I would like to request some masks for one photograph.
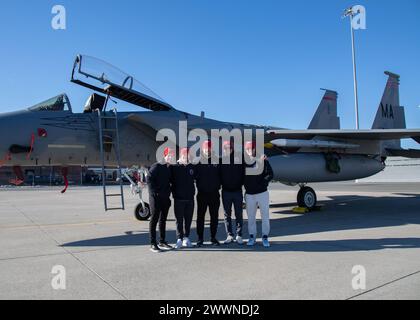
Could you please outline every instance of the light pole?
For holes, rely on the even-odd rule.
[[[353,24],[353,20],[354,14],[353,7],[349,7],[351,8],[348,8],[344,11],[343,18],[348,17],[350,17],[351,36],[352,48],[353,73],[354,86],[355,106],[356,125],[356,129],[359,130],[359,122],[358,101],[358,97],[357,78],[356,67],[355,50],[354,31]]]

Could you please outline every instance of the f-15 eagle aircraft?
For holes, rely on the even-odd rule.
[[[68,97],[64,93],[27,109],[0,115],[0,166],[13,167],[20,183],[24,179],[21,166],[60,166],[64,168],[63,174],[66,179],[66,166],[101,166],[105,173],[105,167],[115,167],[148,166],[156,161],[156,151],[161,143],[156,141],[156,134],[160,129],[169,128],[178,133],[179,121],[187,121],[189,130],[200,128],[208,132],[212,129],[264,130],[265,152],[273,168],[275,180],[288,185],[298,185],[300,189],[297,199],[299,206],[311,208],[316,206],[316,192],[306,184],[314,182],[341,181],[359,179],[373,175],[385,169],[384,159],[391,156],[420,157],[420,150],[406,150],[401,148],[400,139],[411,138],[420,143],[420,129],[406,129],[404,111],[399,102],[399,76],[390,72],[384,72],[389,77],[371,130],[340,130],[340,122],[337,116],[337,93],[327,89],[307,130],[289,130],[272,127],[225,122],[194,115],[178,110],[159,97],[131,76],[100,60],[84,55],[78,55],[73,66],[71,81],[95,92],[88,99],[83,113],[73,113]],[[113,102],[113,98],[141,107],[148,111],[128,112],[107,111],[107,106]],[[148,204],[143,199],[135,209],[135,216],[141,220],[148,219]],[[107,207],[107,197],[120,195],[122,204],[118,209],[124,209],[123,187],[120,194],[107,194],[105,183],[103,178],[105,209],[116,209]]]

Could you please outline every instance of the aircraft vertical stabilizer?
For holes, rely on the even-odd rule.
[[[378,108],[374,122],[371,129],[405,129],[406,127],[405,119],[404,108],[400,106],[399,95],[399,82],[400,76],[389,72],[384,73],[389,76],[380,104]]]
[[[325,93],[311,122],[308,129],[340,129],[340,120],[337,114],[337,92],[330,90],[323,89]]]
[[[372,129],[405,129],[406,127],[404,107],[400,106],[399,95],[399,82],[400,76],[396,74],[386,71],[385,74],[388,75],[388,78],[380,104],[377,111],[375,119],[372,126]],[[401,144],[400,140],[393,140],[382,143],[384,148],[399,149],[401,148]]]

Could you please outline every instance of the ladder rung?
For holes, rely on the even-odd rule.
[[[111,197],[120,196],[123,194],[106,194],[107,197]]]
[[[112,147],[116,153],[116,157],[118,164],[119,169],[120,167],[120,159],[119,140],[118,115],[115,109],[114,114],[110,113],[104,114],[99,113],[99,137],[101,144],[100,148],[102,161],[102,169],[104,173],[105,167],[105,154],[109,154],[111,147],[104,147],[107,146],[112,146]],[[122,177],[120,176],[120,181],[119,182],[121,189],[120,193],[111,193],[107,194],[106,187],[106,179],[103,183],[104,203],[105,207],[105,211],[120,210],[125,210],[124,195],[122,183]],[[107,201],[108,197],[121,197],[121,207],[114,207],[108,208]],[[114,122],[110,124],[106,122],[107,119]]]
[[[107,208],[106,211],[112,211],[115,210],[113,211],[118,210],[126,210],[124,208],[120,207],[116,208]]]

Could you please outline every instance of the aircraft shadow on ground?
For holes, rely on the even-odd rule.
[[[397,194],[401,197],[339,196],[332,196],[330,200],[319,202],[324,206],[322,210],[300,215],[292,214],[292,210],[276,211],[272,213],[270,237],[289,236],[339,231],[367,229],[400,226],[407,224],[420,224],[420,194]],[[217,247],[206,245],[199,248],[184,249],[180,251],[230,251],[253,252],[281,251],[323,252],[346,251],[363,251],[387,249],[420,248],[420,238],[411,238],[350,239],[324,240],[320,239],[297,241],[285,241],[271,240],[271,248],[263,248],[260,241],[255,247],[240,246],[236,244],[224,245]],[[84,240],[63,244],[62,247],[106,247],[129,246],[143,246],[149,244],[149,234],[144,232],[129,231],[122,235]],[[218,240],[224,239],[226,234],[223,222],[219,222]],[[171,230],[167,232],[167,240],[173,243],[176,237],[175,231]],[[192,241],[196,239],[195,220],[191,232]],[[244,237],[247,238],[247,219],[244,223]],[[206,225],[207,240],[209,237],[207,220]],[[261,228],[260,220],[257,225],[259,232]]]

